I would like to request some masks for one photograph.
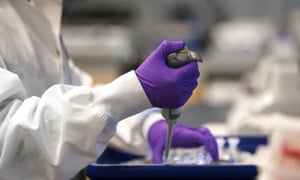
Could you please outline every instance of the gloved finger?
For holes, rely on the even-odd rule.
[[[173,41],[165,40],[160,44],[159,49],[160,54],[166,57],[170,54],[176,52],[177,52],[184,48],[185,46],[185,42],[183,41]]]
[[[199,141],[203,142],[204,145],[207,150],[211,155],[214,161],[218,161],[219,160],[218,153],[218,148],[217,144],[216,139],[207,128],[198,128],[196,131],[202,135],[203,135],[205,140],[204,143],[200,138]]]
[[[214,161],[218,161],[219,160],[219,156],[218,149],[216,141],[213,140],[215,139],[212,139],[208,141],[203,145],[205,146],[207,150],[210,154],[212,157]]]
[[[211,155],[214,161],[218,161],[219,159],[218,154],[219,156],[218,149],[216,139],[212,134],[208,128],[202,127],[185,127],[188,128],[188,129],[198,133],[197,138],[198,136],[198,143],[199,145],[203,144],[207,150]],[[180,126],[184,126],[185,125],[177,124]]]
[[[164,146],[156,146],[156,147],[152,149],[152,162],[155,164],[159,164],[163,163],[163,156]]]
[[[183,79],[197,79],[200,75],[198,64],[197,62],[190,62],[178,68],[174,69],[174,70],[178,72],[177,74]]]
[[[194,128],[200,133],[207,134],[212,136],[212,135],[209,129],[205,127],[197,127],[199,128]]]
[[[182,90],[185,92],[191,92],[191,90],[193,90],[197,87],[198,83],[199,82],[195,79],[184,79],[184,80],[179,82],[178,84],[181,86],[183,86],[188,87]]]
[[[214,161],[218,161],[218,151],[217,147],[216,140],[207,128],[190,128],[186,126],[179,124],[176,126],[182,131],[178,132],[174,132],[174,139],[176,139],[172,145],[172,147],[183,147],[187,148],[198,147],[203,145],[211,155]]]
[[[173,100],[177,100],[175,101],[179,103],[177,103],[176,106],[168,107],[171,108],[178,108],[184,105],[192,95],[193,92],[196,87],[197,87],[198,83],[196,80],[192,81],[193,80],[185,80],[183,81],[179,81],[175,87],[174,88],[175,91],[174,92],[177,92],[177,95],[174,96]],[[181,87],[185,87],[186,88],[181,88]],[[173,92],[169,92],[172,93],[174,93]]]
[[[178,108],[183,106],[188,100],[191,96],[192,94],[192,92],[189,92],[181,91],[182,95],[181,95],[180,99],[177,100],[177,102],[178,102],[176,106],[172,106],[171,108]]]
[[[178,123],[177,125],[176,123],[176,126],[191,130],[196,131],[200,133],[207,134],[207,133],[212,134],[208,132],[210,132],[208,128],[204,127],[197,127],[191,126],[187,126],[183,124]]]
[[[177,140],[176,141],[172,141],[172,147],[182,147],[187,148],[198,147],[204,144],[205,139],[206,137],[196,131],[190,130],[191,129],[187,129],[181,128],[179,132],[174,132],[173,138]]]

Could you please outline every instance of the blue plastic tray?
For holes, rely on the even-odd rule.
[[[253,153],[255,153],[256,150],[259,145],[267,145],[268,143],[268,137],[266,136],[223,136],[223,138],[228,139],[230,137],[238,137],[240,140],[240,144],[239,142],[238,148],[239,150],[248,152]],[[228,147],[228,143],[226,141],[225,145],[225,148]]]
[[[236,179],[243,180],[251,180],[255,179],[258,173],[256,165],[191,165],[90,165],[87,169],[87,173],[88,177],[92,180],[120,179],[152,179],[156,178],[159,179],[163,178],[174,179],[190,179],[209,180],[213,179],[228,180]]]
[[[180,179],[191,179],[210,180],[214,179],[227,180],[233,180],[237,179],[242,180],[254,180],[258,174],[256,165],[243,165],[239,164],[233,165],[229,164],[221,165],[124,165],[118,164],[138,157],[108,148],[104,153],[98,160],[98,164],[91,165],[87,167],[86,172],[88,177],[92,180],[119,179],[152,179],[157,178]],[[238,136],[240,139],[240,143],[238,147],[240,150],[249,152],[254,153],[258,145],[264,145],[268,144],[268,140],[267,136]],[[225,139],[231,136],[226,136]],[[225,147],[229,145],[226,143]]]
[[[102,164],[117,164],[139,158],[143,158],[140,156],[138,156],[124,152],[111,148],[107,148],[99,158],[98,157],[97,163]],[[240,138],[240,142],[238,146],[239,150],[248,152],[253,153],[255,153],[256,149],[259,145],[264,145],[268,144],[268,140],[267,136],[237,136]],[[221,136],[226,139],[230,137],[238,137],[236,136]],[[229,147],[227,142],[226,142],[225,144],[225,148]]]

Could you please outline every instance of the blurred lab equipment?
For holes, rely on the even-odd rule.
[[[300,170],[300,147],[299,136],[300,128],[299,119],[289,119],[288,122],[282,124],[277,126],[275,131],[269,136],[269,141],[268,146],[263,146],[259,147],[256,154],[252,158],[250,162],[258,165],[259,169],[259,174],[257,180],[283,179],[296,180],[300,178],[299,168]],[[279,114],[277,118],[281,118]]]
[[[138,55],[133,40],[133,32],[131,27],[136,17],[136,6],[133,2],[125,1],[114,1],[116,0],[104,1],[92,0],[86,1],[77,0],[73,1],[63,1],[64,5],[62,23],[63,23],[62,30],[66,44],[66,46],[76,65],[91,74],[95,83],[104,83],[109,82],[119,75],[136,68],[140,62],[138,62]]]
[[[132,0],[116,0],[104,1],[92,0],[84,1],[80,0],[70,1],[64,1],[64,7],[63,26],[62,31],[66,36],[66,46],[70,49],[70,53],[77,64],[81,66],[86,70],[91,70],[94,77],[99,77],[99,73],[94,68],[97,63],[104,67],[105,74],[113,76],[126,72],[131,69],[135,69],[163,39],[178,40],[184,40],[191,50],[203,50],[208,43],[208,35],[209,29],[215,21],[222,19],[224,14],[215,1],[203,1],[187,0],[183,2],[179,0],[170,0],[152,1],[142,0],[138,1]],[[82,58],[85,56],[89,58]]]
[[[189,50],[187,46],[184,47],[184,48],[177,52],[169,55],[167,61],[168,66],[173,68],[177,68],[193,61],[200,62],[202,62],[202,58],[194,52]],[[169,152],[171,146],[172,138],[173,127],[177,122],[181,112],[179,108],[175,109],[169,109],[163,108],[162,110],[162,114],[165,119],[166,119],[168,126],[168,130],[166,138],[165,154],[164,159],[165,163],[167,163],[168,162]]]
[[[299,72],[297,47],[290,35],[285,33],[279,33],[274,40],[269,53],[261,60],[246,86],[246,90],[235,103],[231,111],[229,112],[227,120],[231,133],[254,134],[269,134],[272,130],[271,121],[267,119],[272,119],[272,114],[282,114],[287,118],[300,117],[300,99]],[[263,118],[267,118],[266,122],[264,122]]]
[[[276,40],[273,44],[271,58],[273,59],[269,67],[270,68],[266,75],[266,87],[265,91],[270,93],[272,102],[269,106],[262,109],[262,113],[277,112],[295,116],[300,116],[300,79],[300,73],[298,64],[299,56],[298,49],[295,43],[290,34],[283,32],[281,32]]]
[[[226,117],[226,122],[218,125],[213,125],[215,129],[213,132],[217,132],[220,128],[223,132],[231,134],[247,134],[261,134],[263,135],[271,133],[273,127],[272,123],[277,123],[272,121],[272,114],[280,113],[284,115],[285,119],[300,117],[300,104],[299,67],[298,63],[299,56],[297,44],[290,33],[286,32],[278,32],[268,43],[268,48],[264,56],[263,55],[256,67],[252,72],[248,74],[247,79],[244,79],[244,83],[239,85],[239,88],[232,99],[232,107]]]
[[[234,19],[227,22],[221,22],[215,25],[212,29],[210,35],[211,43],[206,52],[205,57],[207,61],[203,67],[205,73],[208,78],[211,76],[213,77],[217,76],[226,77],[240,77],[242,74],[255,68],[259,60],[264,53],[268,42],[272,36],[273,32],[273,25],[266,19],[260,19],[260,20],[248,18],[242,18],[240,19]]]

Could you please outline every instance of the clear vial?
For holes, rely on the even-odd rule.
[[[239,152],[238,147],[240,140],[238,137],[230,137],[229,139],[228,137],[229,148],[230,160],[232,163],[236,163],[239,162]]]
[[[174,164],[197,165],[203,165],[210,164],[212,161],[212,159],[210,155],[203,146],[199,148],[191,148],[187,149],[181,148],[171,149],[170,154],[169,164]]]

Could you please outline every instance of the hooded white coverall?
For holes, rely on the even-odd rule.
[[[146,153],[149,147],[147,143],[146,136],[148,129],[154,121],[161,116],[157,113],[149,116],[150,112],[158,110],[153,109],[145,110],[151,106],[133,70],[121,76],[112,82],[97,88],[89,87],[92,83],[88,75],[80,71],[67,56],[60,37],[60,25],[62,5],[61,0],[0,0],[0,7],[0,180],[51,180],[70,179],[80,170],[96,160],[109,143],[126,151],[142,155]],[[117,123],[119,127],[115,135]],[[129,118],[120,122],[123,118]]]

